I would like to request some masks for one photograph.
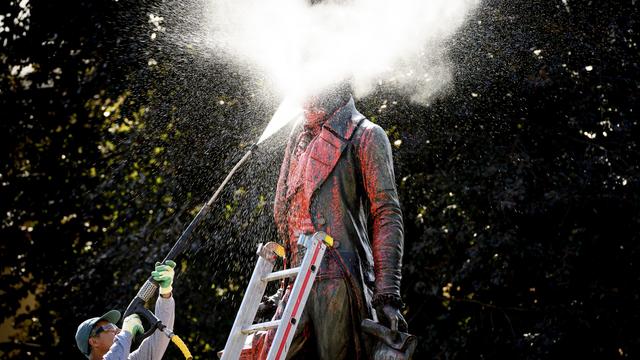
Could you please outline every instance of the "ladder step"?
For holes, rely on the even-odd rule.
[[[263,277],[261,280],[264,281],[268,282],[278,280],[295,276],[299,273],[300,269],[300,267],[295,267],[297,268],[292,268],[275,272],[273,272]]]
[[[250,325],[251,326],[242,327],[241,332],[244,334],[248,335],[259,331],[266,330],[274,328],[277,328],[281,322],[281,320],[276,320],[274,321],[273,321],[261,323]]]

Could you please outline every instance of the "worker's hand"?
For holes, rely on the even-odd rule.
[[[142,323],[138,315],[137,314],[133,314],[128,316],[124,319],[122,329],[125,331],[127,331],[135,337],[138,334],[142,334],[144,333],[144,329],[142,325]]]
[[[157,281],[160,287],[159,290],[160,295],[169,295],[172,291],[172,286],[174,275],[174,269],[176,265],[175,261],[170,260],[166,260],[163,264],[156,262],[155,269],[151,274],[154,280]]]
[[[388,327],[393,330],[398,330],[404,332],[408,331],[408,326],[404,318],[397,307],[387,304],[376,308],[376,313],[378,317],[378,321],[382,324]]]

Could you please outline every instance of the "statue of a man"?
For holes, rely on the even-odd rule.
[[[393,330],[406,330],[407,325],[400,311],[401,305],[400,288],[403,245],[403,221],[395,183],[391,146],[384,130],[367,119],[356,110],[349,85],[343,84],[307,100],[304,106],[304,120],[293,129],[287,146],[278,181],[275,202],[275,217],[280,237],[288,251],[288,260],[293,268],[303,259],[296,245],[299,235],[323,231],[334,238],[334,247],[327,250],[296,331],[287,358],[354,359],[369,357],[360,327],[362,319],[371,318],[374,308],[380,322]],[[276,313],[276,319],[282,312],[290,289],[287,289]],[[272,331],[266,338],[265,356],[273,337]]]

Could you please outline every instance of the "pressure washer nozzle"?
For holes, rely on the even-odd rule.
[[[258,143],[254,143],[249,149],[249,151],[253,151],[257,149],[258,147]]]

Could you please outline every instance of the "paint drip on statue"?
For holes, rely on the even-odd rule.
[[[298,157],[305,151],[311,140],[317,136],[327,119],[327,112],[323,109],[307,103],[304,108],[304,131],[299,135],[298,144],[295,155]]]
[[[325,122],[333,116],[340,108],[346,104],[351,97],[351,84],[347,81],[343,81],[319,94],[309,97],[305,102],[303,106],[304,116],[304,130],[300,135],[295,155],[298,156],[305,151],[310,141],[319,134]]]

